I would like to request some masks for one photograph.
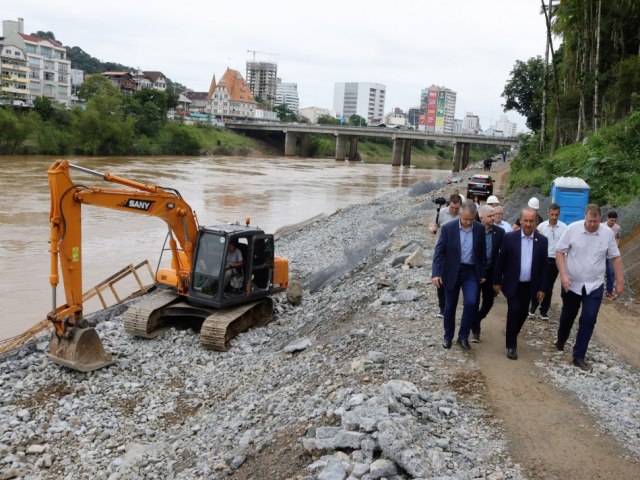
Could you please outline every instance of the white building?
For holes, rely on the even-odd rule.
[[[299,109],[299,114],[303,117],[307,119],[311,123],[317,123],[318,118],[324,116],[328,116],[335,117],[334,113],[328,109],[320,107],[316,107],[312,106],[313,107],[307,107]]]
[[[67,58],[66,49],[58,42],[50,39],[24,34],[24,20],[20,17],[18,21],[8,20],[3,20],[3,44],[11,45],[20,49],[26,54],[27,64],[29,71],[28,85],[29,89],[28,100],[31,104],[35,98],[42,96],[59,102],[67,107],[71,107],[71,63]]]
[[[454,131],[453,133],[457,135],[463,133],[463,120],[459,119],[454,119]]]
[[[216,83],[214,75],[210,88],[209,93],[211,101],[211,113],[219,117],[254,118],[256,109],[256,102],[247,84],[238,71],[227,68],[221,80]]]
[[[496,131],[502,132],[503,136],[508,137],[513,137],[517,136],[517,124],[509,121],[507,115],[501,115],[499,120],[494,124],[490,128]]]
[[[407,124],[407,118],[405,113],[399,108],[395,108],[394,110],[386,115],[384,122],[387,126],[398,126],[405,127]]]
[[[29,102],[28,76],[29,70],[25,53],[22,49],[14,45],[5,43],[3,38],[0,38],[0,58],[1,62],[0,83],[0,105],[4,105],[27,106]]]
[[[471,112],[467,112],[465,117],[463,121],[463,129],[462,134],[479,134],[482,130],[480,124],[479,117]]]
[[[378,83],[354,82],[337,82],[334,88],[334,102],[333,107],[338,117],[344,118],[345,122],[354,114],[366,119],[369,124],[377,124],[383,121],[384,115],[386,95],[386,86]]]
[[[297,87],[297,83],[282,83],[279,78],[278,81],[276,91],[276,99],[275,104],[278,105],[284,104],[291,110],[297,114],[299,110],[299,99]]]

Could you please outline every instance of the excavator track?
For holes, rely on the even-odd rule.
[[[266,298],[259,301],[216,311],[207,317],[203,323],[200,333],[200,341],[202,346],[208,349],[220,351],[227,351],[227,345],[230,340],[240,333],[250,328],[255,327],[263,326],[269,323],[271,319],[273,307],[273,302],[270,298]]]
[[[146,338],[154,338],[169,327],[165,325],[166,320],[163,316],[165,308],[181,299],[181,296],[175,292],[167,289],[160,289],[148,294],[139,302],[134,305],[130,306],[124,314],[124,328],[127,333],[134,336]]]

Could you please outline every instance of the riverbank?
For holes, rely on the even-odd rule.
[[[366,204],[350,206],[278,241],[277,252],[289,258],[292,276],[301,279],[306,291],[301,305],[294,307],[278,296],[273,323],[237,336],[227,353],[202,351],[195,331],[173,329],[152,341],[131,338],[124,333],[120,315],[116,310],[97,324],[98,333],[116,361],[112,367],[84,375],[52,365],[44,354],[48,342],[30,345],[1,360],[0,467],[4,478],[95,478],[99,479],[162,478],[348,478],[491,478],[549,478],[560,472],[565,479],[578,477],[522,461],[508,416],[493,403],[486,376],[490,374],[479,353],[498,348],[483,342],[468,352],[441,349],[442,321],[436,318],[437,298],[429,280],[434,238],[426,228],[436,214],[431,196],[448,192],[441,181],[397,190]],[[609,459],[632,478],[638,467],[637,433],[640,413],[637,372],[602,345],[594,348],[599,366],[591,375],[572,368],[564,357],[544,354],[536,363],[508,361],[500,348],[493,375],[500,375],[514,366],[534,371],[535,381],[564,387],[579,409],[582,401],[594,412],[585,417],[593,431],[619,446]],[[523,349],[547,352],[550,346],[540,332],[542,326],[528,321]],[[552,431],[538,442],[557,449]],[[523,391],[515,392],[521,401],[536,384],[522,384]]]

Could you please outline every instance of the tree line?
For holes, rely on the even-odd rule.
[[[526,117],[528,127],[536,134],[540,149],[553,152],[559,147],[581,141],[604,126],[613,124],[625,118],[638,107],[640,90],[640,3],[636,0],[617,0],[608,2],[600,0],[541,0],[541,12],[547,26],[547,45],[544,55],[516,62],[502,94],[505,101],[505,110],[514,110]]]
[[[525,60],[517,60],[504,87],[505,110],[515,110],[524,116],[532,135],[523,139],[519,157],[513,162],[510,188],[538,186],[546,193],[552,180],[559,176],[577,176],[585,179],[591,188],[591,199],[600,204],[621,205],[640,195],[640,173],[637,168],[640,151],[640,3],[636,0],[540,0],[540,11],[546,24],[546,48],[544,54]]]
[[[199,154],[202,145],[196,130],[176,122],[169,122],[167,116],[168,110],[177,107],[177,96],[172,93],[145,88],[130,95],[123,95],[102,75],[91,75],[79,88],[77,96],[85,102],[85,108],[74,108],[70,110],[44,96],[34,99],[34,108],[26,111],[17,111],[7,108],[0,109],[0,154],[49,154],[53,155],[76,154],[92,155],[155,154]]]

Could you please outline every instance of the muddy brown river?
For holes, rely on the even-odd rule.
[[[145,157],[68,158],[71,162],[98,171],[108,171],[133,180],[177,189],[196,212],[200,225],[241,222],[250,216],[251,224],[271,233],[281,227],[299,222],[322,213],[331,213],[348,205],[367,202],[389,190],[442,176],[445,165],[435,165],[433,170],[398,167],[321,159],[228,157],[217,158]],[[0,156],[0,190],[4,201],[0,213],[0,294],[2,310],[0,321],[0,339],[5,339],[22,332],[45,317],[52,305],[51,290],[49,283],[49,194],[47,172],[55,157]],[[166,225],[160,219],[95,207],[83,206],[83,291],[87,290],[127,265],[148,259],[155,270],[167,232]],[[86,185],[107,186],[100,178],[72,170],[73,181]],[[115,287],[118,295],[124,297],[133,291],[134,282],[127,280]],[[98,301],[92,300],[85,305],[85,312],[99,309]],[[65,303],[61,284],[58,288],[57,304]],[[142,270],[143,282],[151,283],[150,275]],[[105,298],[110,305],[115,300],[106,292]]]

